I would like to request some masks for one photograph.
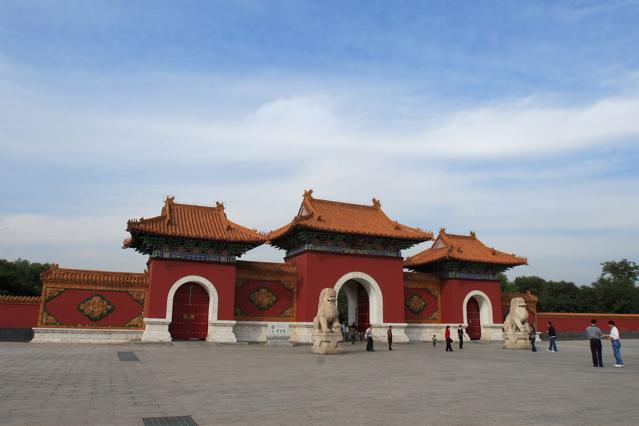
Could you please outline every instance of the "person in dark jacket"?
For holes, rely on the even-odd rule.
[[[557,335],[555,327],[554,327],[550,321],[548,321],[547,324],[548,328],[547,332],[549,337],[549,348],[546,350],[553,352],[557,352],[557,348],[556,343]]]
[[[531,324],[530,327],[529,339],[531,344],[531,348],[532,352],[537,352],[537,350],[535,344],[536,337],[537,333],[534,324]]]
[[[462,325],[459,325],[457,331],[459,342],[459,349],[463,349],[464,331]]]

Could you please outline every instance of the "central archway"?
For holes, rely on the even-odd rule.
[[[166,315],[165,319],[168,324],[168,328],[172,328],[171,323],[174,318],[174,303],[177,295],[178,303],[180,299],[180,293],[185,292],[194,285],[196,285],[206,292],[208,297],[207,318],[207,322],[211,323],[218,320],[218,293],[214,286],[210,281],[203,277],[195,275],[190,275],[182,278],[175,282],[171,287],[168,293],[167,298]],[[208,326],[207,329],[207,334],[204,338],[208,338]],[[182,292],[179,290],[183,287]],[[191,289],[188,293],[192,293]]]
[[[335,291],[339,294],[340,290],[344,287],[348,301],[348,313],[349,323],[352,323],[356,316],[356,307],[363,307],[364,303],[364,295],[360,292],[358,295],[358,287],[362,287],[368,297],[368,323],[371,325],[379,325],[383,324],[383,299],[381,290],[377,282],[369,275],[362,272],[350,272],[340,277],[334,286]],[[359,317],[356,322],[360,322]],[[351,284],[356,283],[357,285]]]

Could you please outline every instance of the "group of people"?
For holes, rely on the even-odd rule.
[[[594,367],[603,367],[602,354],[602,346],[601,339],[606,338],[611,341],[614,356],[616,363],[613,367],[624,368],[624,362],[621,356],[621,350],[620,333],[613,320],[608,321],[610,332],[606,336],[597,325],[597,320],[593,319],[590,325],[586,329],[586,335],[589,340],[593,364]],[[547,325],[547,332],[549,339],[549,346],[546,350],[552,352],[558,352],[556,341],[557,339],[557,331],[552,323],[548,320]],[[365,332],[364,336],[367,344],[366,351],[373,352],[374,348],[372,326],[369,325]],[[354,345],[357,327],[354,322],[350,327],[343,325],[342,331],[343,331],[346,339],[349,334],[350,338]],[[531,345],[531,351],[538,352],[535,343],[537,336],[537,331],[533,323],[530,326],[529,338]],[[451,337],[450,325],[446,325],[445,332],[446,352],[453,352],[452,346],[453,340]],[[459,349],[463,349],[464,335],[464,328],[460,324],[457,329]],[[392,326],[388,326],[387,331],[388,350],[393,351],[392,347],[393,333]],[[434,348],[437,343],[437,336],[433,333],[432,340]]]
[[[601,340],[605,338],[610,340],[615,360],[615,367],[620,368],[624,368],[624,362],[621,356],[621,350],[620,333],[613,320],[609,320],[608,323],[610,330],[609,334],[604,334],[597,325],[597,320],[593,319],[590,324],[586,329],[586,336],[589,341],[592,359],[593,363],[593,367],[603,367],[602,350],[602,344]],[[547,323],[547,332],[549,339],[549,346],[547,351],[553,352],[557,352],[557,347],[556,343],[557,337],[557,333],[555,328],[549,320]],[[535,344],[537,333],[533,323],[530,327],[529,337],[531,344],[531,348],[533,352],[537,351]]]
[[[602,352],[602,346],[601,339],[605,338],[610,339],[616,364],[613,366],[619,368],[624,368],[624,362],[621,356],[621,350],[620,333],[613,320],[608,321],[608,325],[610,329],[609,334],[603,334],[597,325],[597,320],[592,319],[590,325],[586,329],[586,335],[589,340],[592,359],[593,363],[593,367],[603,367]]]

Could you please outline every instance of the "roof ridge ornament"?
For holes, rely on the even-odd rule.
[[[373,198],[372,201],[372,207],[377,208],[375,209],[380,209],[381,207],[381,203],[379,199]]]
[[[216,201],[216,208],[218,209],[222,209],[220,210],[225,211],[225,206],[223,202]]]
[[[470,236],[472,239],[476,239],[476,235],[475,231],[470,231]]]
[[[166,217],[165,220],[167,225],[171,224],[172,222],[172,211],[171,207],[174,203],[175,196],[167,196],[165,199],[165,203],[162,214]]]
[[[312,195],[313,193],[313,189],[309,189],[304,191],[304,198],[310,199],[311,200],[313,199]]]

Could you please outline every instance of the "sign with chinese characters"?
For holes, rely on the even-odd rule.
[[[269,322],[267,328],[267,337],[289,337],[289,323],[275,323]]]

